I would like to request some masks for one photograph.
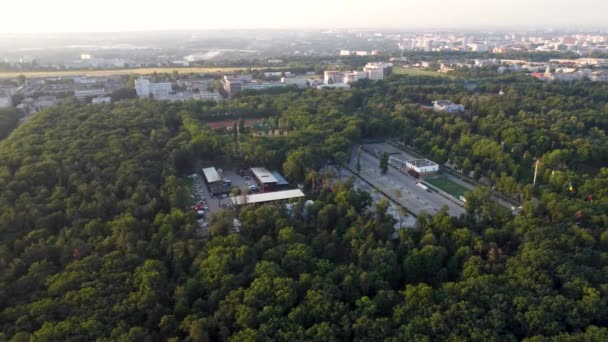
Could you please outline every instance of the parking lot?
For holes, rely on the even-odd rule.
[[[222,196],[211,196],[200,169],[196,172],[188,176],[192,181],[192,189],[191,196],[192,200],[198,207],[192,210],[202,210],[201,215],[197,215],[198,219],[197,221],[198,225],[197,236],[203,236],[207,234],[207,229],[208,221],[213,213],[221,209],[232,209],[232,203],[228,195]],[[205,166],[215,166],[222,178],[229,180],[231,184],[226,188],[229,192],[233,187],[237,187],[241,190],[247,188],[249,192],[256,192],[250,186],[253,182],[250,175],[241,173],[239,174],[238,170],[231,166],[214,164]]]
[[[386,174],[381,174],[379,166],[379,159],[370,153],[364,151],[361,154],[360,164],[361,168],[359,175],[378,189],[407,209],[417,215],[424,213],[433,215],[437,213],[443,206],[447,206],[449,215],[458,216],[465,213],[464,208],[435,192],[429,192],[417,186],[418,180],[411,176],[398,171],[390,166]],[[386,146],[378,144],[365,146],[367,150],[372,150],[376,149],[381,152],[386,151],[390,153],[402,153],[391,145]],[[355,148],[350,166],[351,170],[356,170],[357,153]]]
[[[376,203],[383,199],[389,200],[389,206],[387,210],[387,214],[392,216],[395,220],[395,230],[406,228],[411,228],[416,226],[416,218],[409,214],[405,213],[405,215],[399,210],[397,205],[389,198],[383,194],[374,190],[374,188],[347,169],[343,169],[339,180],[343,181],[352,177],[354,181],[353,184],[354,188],[360,190],[368,192],[372,198],[372,203]]]

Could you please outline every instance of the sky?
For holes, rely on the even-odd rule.
[[[608,0],[372,0],[224,0],[100,0],[96,1],[78,0],[1,0],[0,33],[65,32],[100,32],[170,30],[241,29],[283,29],[306,28],[315,29],[338,28],[463,28],[508,27],[537,29],[550,28],[608,28],[608,21],[604,18],[608,10]]]

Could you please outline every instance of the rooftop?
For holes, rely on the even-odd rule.
[[[289,190],[256,194],[249,195],[245,196],[237,196],[231,197],[231,199],[234,205],[251,204],[268,202],[273,201],[284,200],[296,198],[305,197],[304,193],[298,189],[292,189],[294,190]],[[245,201],[244,197],[246,197]]]
[[[221,180],[221,178],[218,173],[215,167],[208,167],[210,168],[205,168],[202,170],[207,181],[209,183],[217,182]]]
[[[271,171],[272,175],[277,179],[277,185],[288,185],[288,181],[277,171]]]
[[[417,167],[425,167],[437,165],[437,164],[429,160],[425,159],[419,159],[415,160],[410,160],[406,162]]]
[[[450,101],[446,100],[439,100],[434,102],[436,103],[436,104],[440,106],[448,106],[454,104]]]
[[[273,175],[272,173],[265,168],[259,167],[255,167],[257,168],[251,168],[251,170],[255,176],[260,182],[265,183],[277,183],[278,181]]]

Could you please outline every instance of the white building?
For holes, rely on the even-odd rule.
[[[471,51],[478,52],[486,52],[490,49],[489,48],[487,45],[483,44],[470,44],[471,50]]]
[[[157,98],[166,97],[173,91],[172,84],[173,83],[168,82],[165,82],[161,83],[150,83],[149,86],[149,90],[152,95],[153,98]]]
[[[101,97],[93,98],[92,100],[92,104],[98,104],[107,103],[111,103],[111,97],[107,96],[105,97]]]
[[[282,72],[278,71],[280,72],[264,72],[264,76],[267,77],[280,77],[282,76]]]
[[[242,89],[261,90],[278,87],[283,87],[286,85],[280,82],[257,82],[253,81],[255,82],[244,83],[242,87]]]
[[[12,98],[9,92],[3,93],[1,90],[0,92],[0,108],[5,108],[12,107]]]
[[[107,94],[108,93],[105,88],[98,88],[96,89],[75,90],[74,95],[78,100],[82,100],[88,97],[99,97]]]
[[[391,63],[376,62],[378,63],[367,63],[363,70],[368,73],[368,77],[372,80],[383,80],[385,76],[392,74],[393,64]]]
[[[349,84],[341,83],[337,83],[333,84],[322,84],[317,86],[318,89],[330,88],[339,89],[350,89],[350,85]]]
[[[344,80],[343,73],[339,71],[325,71],[324,74],[324,84],[331,84],[344,83],[343,78]]]
[[[435,101],[433,102],[433,106],[434,110],[439,111],[441,111],[451,113],[460,112],[464,112],[465,109],[464,106],[459,104],[455,104],[450,101],[444,100],[438,100],[440,101]]]
[[[141,78],[137,78],[134,82],[135,89],[138,96],[141,97],[149,97],[150,93],[149,84],[150,86],[150,81],[147,79]]]
[[[406,169],[407,171],[411,170],[416,172],[421,176],[425,176],[435,174],[439,171],[439,165],[429,160],[425,159],[420,159],[416,160],[412,160],[406,161]]]
[[[218,102],[221,101],[221,96],[219,93],[213,92],[201,92],[193,95],[193,98],[197,100],[201,100],[214,101]]]
[[[370,69],[366,68],[365,70],[369,73],[368,74],[369,79],[374,80],[383,80],[384,78],[384,73],[382,69]]]
[[[368,78],[369,77],[367,72],[363,71],[354,71],[352,72],[348,72],[343,74],[343,83],[350,83],[355,82],[359,80]]]
[[[148,79],[140,78],[135,81],[135,88],[136,92],[139,97],[149,97],[151,94],[153,98],[158,98],[167,97],[173,90],[171,82],[151,83]]]
[[[294,77],[290,78],[284,77],[281,80],[282,83],[286,85],[295,85],[299,88],[304,88],[308,87],[309,82],[307,78],[301,77]]]

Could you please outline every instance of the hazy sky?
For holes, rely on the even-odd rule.
[[[376,27],[393,28],[439,28],[524,26],[528,28],[591,26],[607,28],[608,0],[375,0],[302,0],[296,1],[278,0],[128,0],[1,0],[0,33],[17,32],[64,32],[205,29],[256,28],[370,28]]]

